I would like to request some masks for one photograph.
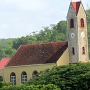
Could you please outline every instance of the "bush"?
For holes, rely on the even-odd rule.
[[[34,84],[36,85],[41,84],[52,84],[56,85],[60,88],[62,89],[60,90],[89,90],[90,88],[90,63],[87,63],[83,64],[79,63],[77,64],[72,64],[64,66],[54,67],[46,73],[46,71],[42,71],[42,72],[38,74],[38,77],[34,79],[30,79],[27,84],[27,85]]]
[[[4,81],[3,80],[3,77],[1,75],[0,77],[0,82]]]
[[[1,81],[0,83],[0,87],[1,89],[3,85]]]
[[[28,86],[23,84],[24,85],[21,85],[17,86],[19,85],[14,86],[10,85],[9,86],[5,86],[2,88],[0,90],[61,90],[61,89],[57,87],[58,86],[52,84],[44,85],[32,85]]]
[[[12,85],[11,83],[0,82],[0,88],[3,88],[1,87]]]

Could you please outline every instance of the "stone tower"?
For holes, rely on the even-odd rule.
[[[88,60],[88,45],[87,30],[87,24],[86,15],[83,5],[81,1],[77,1],[79,2],[71,2],[69,8],[67,16],[67,22],[68,36],[68,43],[69,57],[69,63],[73,63],[84,62],[88,62],[89,58]]]

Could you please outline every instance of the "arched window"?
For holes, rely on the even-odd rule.
[[[75,55],[75,50],[73,46],[72,49],[72,54]]]
[[[74,20],[72,18],[70,21],[70,28],[74,28]]]
[[[82,17],[80,20],[81,27],[84,27],[84,19]]]
[[[3,77],[1,75],[0,77],[0,81],[2,82],[3,81]]]
[[[85,54],[85,47],[82,47],[82,54]]]
[[[21,75],[21,83],[25,83],[27,80],[27,74],[24,70]]]
[[[13,71],[10,75],[10,82],[13,84],[11,85],[16,85],[16,76],[14,72]]]
[[[32,74],[32,78],[36,78],[38,73],[35,69]]]

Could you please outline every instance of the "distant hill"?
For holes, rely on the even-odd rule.
[[[56,24],[52,24],[48,27],[44,27],[42,30],[41,29],[39,33],[35,32],[32,32],[32,34],[28,34],[27,36],[24,36],[20,38],[16,38],[4,39],[0,39],[0,59],[4,57],[11,57],[16,51],[20,45],[28,44],[32,44],[46,42],[51,42],[62,41],[67,40],[67,25],[66,21],[60,21]],[[89,46],[89,58],[90,56],[90,34],[89,36],[90,32],[90,9],[88,10],[86,10],[87,17],[88,31]]]

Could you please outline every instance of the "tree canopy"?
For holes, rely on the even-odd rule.
[[[43,84],[47,85],[49,84],[53,84],[59,87],[60,88],[62,89],[60,90],[89,90],[90,88],[90,63],[84,63],[86,64],[80,63],[76,64],[72,64],[63,66],[56,67],[58,66],[53,67],[50,71],[50,69],[46,69],[45,71],[42,71],[38,73],[36,78],[33,78],[29,80],[26,84],[26,85],[30,85],[35,84],[33,85]]]

